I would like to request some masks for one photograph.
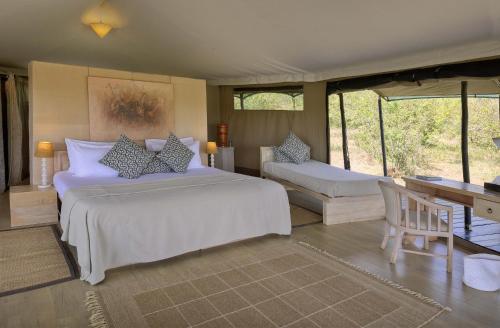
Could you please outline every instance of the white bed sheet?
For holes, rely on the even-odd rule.
[[[58,172],[54,175],[53,182],[55,188],[61,200],[68,189],[97,185],[135,184],[140,183],[164,180],[182,176],[202,176],[215,174],[221,171],[219,169],[208,167],[203,168],[190,169],[185,173],[160,173],[144,175],[136,179],[129,179],[121,177],[78,177],[67,171],[62,171]]]
[[[324,194],[330,197],[339,197],[362,196],[382,193],[377,183],[381,178],[390,182],[391,178],[360,173],[346,170],[313,160],[309,160],[301,164],[273,162],[265,162],[263,166],[264,172],[281,179],[288,181],[316,192]]]

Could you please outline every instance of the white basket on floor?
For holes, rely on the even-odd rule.
[[[500,256],[488,254],[475,254],[464,257],[464,274],[463,281],[467,286],[484,291],[496,291],[500,289]]]

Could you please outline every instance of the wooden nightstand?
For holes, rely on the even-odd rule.
[[[234,147],[218,147],[217,154],[215,154],[215,167],[219,169],[227,171],[234,172]]]
[[[36,186],[27,185],[10,187],[10,194],[9,192],[10,203],[11,227],[16,227],[20,226],[44,224],[52,224],[58,222],[57,195],[55,190],[52,186],[41,190]]]

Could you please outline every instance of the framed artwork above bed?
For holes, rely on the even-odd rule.
[[[89,113],[90,139],[97,141],[113,141],[118,139],[121,134],[125,134],[130,138],[136,140],[143,140],[149,138],[165,138],[170,132],[174,132],[175,126],[174,97],[172,84],[166,83],[129,80],[97,77],[88,77]]]

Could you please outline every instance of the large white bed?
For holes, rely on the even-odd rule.
[[[94,285],[104,280],[106,270],[130,264],[157,261],[193,251],[268,234],[290,235],[291,231],[289,203],[285,189],[278,183],[210,168],[190,169],[186,174],[164,173],[147,175],[135,180],[113,177],[102,178],[76,177],[66,171],[55,173],[54,184],[62,201],[61,218],[62,240],[76,247],[82,279]]]
[[[381,180],[392,180],[391,178],[371,175],[349,171],[320,162],[312,160],[308,160],[301,164],[275,162],[272,147],[261,147],[261,177],[276,181],[290,189],[305,193],[323,202],[323,224],[332,224],[385,218],[385,207],[382,195],[377,182]]]

